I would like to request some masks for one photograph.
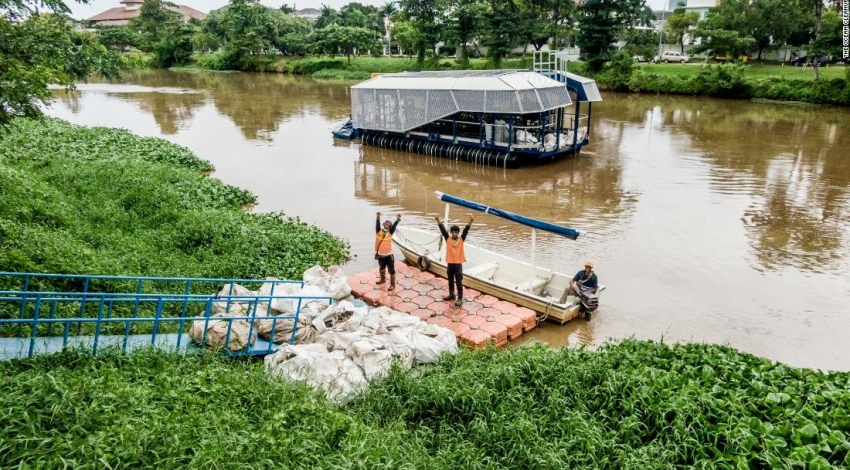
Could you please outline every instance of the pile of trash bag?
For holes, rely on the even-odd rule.
[[[304,273],[303,284],[270,278],[255,292],[237,284],[226,285],[215,295],[221,299],[213,303],[211,319],[193,321],[189,331],[190,338],[197,344],[212,348],[239,351],[255,343],[258,337],[281,345],[277,352],[266,357],[265,363],[269,371],[278,376],[306,383],[325,392],[334,399],[344,399],[365,388],[371,381],[385,376],[395,363],[407,369],[416,364],[433,363],[444,353],[456,353],[458,348],[456,337],[452,330],[423,322],[417,317],[383,307],[371,309],[367,306],[356,307],[349,299],[351,291],[345,275],[338,266],[331,266],[327,271],[316,265]],[[332,297],[333,305],[326,299],[300,299],[291,297]],[[248,319],[224,321],[229,317],[252,317]],[[297,309],[299,313],[297,329],[293,317]],[[289,343],[295,329],[294,344]]]
[[[399,367],[410,368],[415,364],[435,363],[442,354],[458,352],[457,339],[451,330],[424,322],[417,317],[383,307],[370,310],[368,306],[356,307],[350,302],[342,301],[324,310],[314,318],[313,325],[319,332],[314,343],[308,344],[283,344],[276,353],[265,357],[265,364],[272,373],[291,380],[302,381],[326,392],[332,399],[344,399],[365,388],[373,380],[383,378],[396,363]]]
[[[257,337],[276,343],[289,342],[295,329],[295,343],[312,343],[318,331],[312,327],[312,320],[331,303],[325,299],[301,299],[291,297],[328,297],[339,300],[350,297],[351,290],[344,272],[337,266],[330,266],[327,271],[316,265],[303,274],[303,287],[301,283],[269,278],[256,292],[238,284],[225,284],[215,295],[218,300],[212,304],[212,318],[252,317],[252,319],[229,320],[194,320],[189,329],[189,336],[195,344],[215,349],[228,349],[236,352],[255,343]],[[276,318],[294,316],[295,310],[299,310],[298,328],[293,318]]]

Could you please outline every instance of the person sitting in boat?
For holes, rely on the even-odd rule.
[[[397,226],[401,219],[401,215],[397,215],[394,224],[388,220],[384,221],[383,226],[380,221],[381,212],[377,212],[376,224],[375,257],[378,261],[380,277],[376,284],[382,284],[386,282],[386,277],[385,273],[388,269],[390,276],[390,284],[388,288],[390,291],[395,289],[395,275],[394,258],[392,250],[392,238]]]
[[[584,269],[576,273],[576,274],[571,280],[569,285],[560,298],[560,303],[565,303],[569,295],[575,295],[577,296],[582,292],[596,293],[598,286],[598,281],[597,276],[593,271],[593,261],[586,261],[585,264]]]
[[[455,300],[454,307],[459,307],[463,302],[463,287],[462,282],[463,278],[462,267],[462,263],[466,262],[463,245],[474,218],[471,214],[469,220],[461,233],[459,226],[454,225],[450,228],[451,236],[447,231],[438,215],[434,217],[437,222],[442,235],[446,241],[446,250],[447,276],[449,283],[449,294],[443,298],[445,301]],[[455,287],[457,292],[457,297],[455,297]]]

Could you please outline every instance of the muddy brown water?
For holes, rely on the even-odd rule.
[[[539,233],[537,239],[538,263],[570,273],[579,270],[585,258],[594,260],[601,282],[609,286],[591,323],[578,320],[563,326],[547,324],[526,337],[558,345],[598,345],[608,340],[628,337],[725,344],[792,365],[850,371],[850,109],[681,97],[603,93],[604,102],[593,108],[592,142],[577,157],[539,167],[516,170],[498,169],[333,141],[330,133],[349,113],[348,84],[318,82],[302,77],[242,74],[147,72],[129,75],[122,84],[95,83],[80,85],[78,94],[55,93],[58,99],[47,113],[78,124],[123,127],[140,135],[162,137],[187,147],[216,165],[215,178],[253,191],[260,200],[254,211],[284,211],[349,240],[356,258],[344,267],[351,274],[372,268],[374,213],[402,214],[404,225],[433,228],[433,216],[445,210],[433,193],[439,191],[581,230],[579,241]],[[530,254],[530,230],[479,212],[468,241],[526,260]],[[452,208],[452,220],[466,218],[468,210]]]

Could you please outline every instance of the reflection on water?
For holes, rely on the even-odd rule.
[[[320,83],[305,78],[270,75],[153,72],[135,74],[124,84],[93,83],[81,86],[78,94],[57,93],[60,102],[49,113],[77,123],[125,127],[143,135],[159,135],[187,146],[216,165],[216,178],[252,190],[260,199],[255,211],[283,210],[349,239],[357,256],[345,269],[351,273],[372,267],[372,230],[375,211],[404,214],[403,224],[432,228],[434,214],[443,214],[444,206],[433,194],[440,191],[580,230],[578,241],[538,233],[536,258],[540,263],[567,272],[578,270],[586,258],[594,259],[601,282],[609,285],[594,321],[542,326],[530,337],[556,344],[597,345],[611,338],[631,337],[721,343],[797,365],[850,370],[850,350],[843,345],[850,332],[849,304],[850,161],[843,150],[850,146],[850,114],[847,110],[705,99],[605,93],[605,101],[594,108],[594,140],[578,157],[535,168],[507,170],[333,141],[329,131],[349,114],[348,85]],[[527,260],[530,255],[529,229],[478,213],[469,241]],[[452,220],[464,219],[467,210],[452,208]]]

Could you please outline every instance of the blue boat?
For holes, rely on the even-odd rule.
[[[351,119],[334,131],[334,137],[347,140],[359,139],[363,144],[483,164],[512,168],[553,161],[576,153],[590,142],[591,104],[602,100],[594,80],[568,73],[563,65],[555,68],[537,67],[533,70],[506,70],[406,72],[380,75],[351,87]]]

